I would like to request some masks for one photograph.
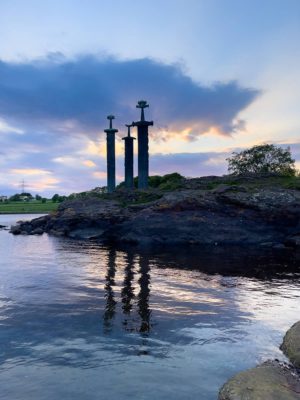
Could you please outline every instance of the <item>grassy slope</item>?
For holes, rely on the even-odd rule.
[[[36,213],[40,214],[47,213],[53,211],[57,209],[59,203],[54,203],[51,201],[49,201],[45,203],[39,202],[41,201],[37,201],[35,202],[18,202],[0,203],[0,214],[11,214]]]

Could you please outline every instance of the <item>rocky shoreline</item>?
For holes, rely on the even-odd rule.
[[[268,361],[254,368],[239,373],[230,379],[221,389],[219,393],[219,400],[240,400],[244,399],[251,400],[300,400],[300,377],[299,373],[300,361],[300,320],[290,328],[286,334],[280,347],[281,349],[291,362],[291,364],[283,363],[276,360]]]
[[[82,197],[78,196],[61,204],[56,212],[27,222],[22,222],[11,228],[11,233],[29,235],[47,234],[82,239],[94,239],[109,243],[120,243],[162,245],[258,245],[264,247],[295,249],[300,248],[300,189],[283,187],[277,180],[269,177],[264,178],[242,177],[204,177],[182,181],[177,189],[164,191],[153,189],[131,192],[121,189],[111,195],[99,195],[93,191]]]

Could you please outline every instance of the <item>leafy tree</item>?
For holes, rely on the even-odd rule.
[[[13,195],[8,199],[11,201],[23,201],[23,199],[27,197],[28,199],[32,199],[33,198],[31,194],[29,193],[19,193],[18,195],[18,193]]]
[[[66,200],[67,198],[67,196],[59,196],[58,201],[59,202],[61,203],[62,202]]]
[[[61,196],[57,194],[54,194],[52,198],[52,202],[64,202],[62,201],[66,200],[67,197],[65,196]]]
[[[43,204],[47,202],[47,199],[46,198],[42,198],[41,201]]]
[[[20,196],[20,194],[13,194],[15,195],[10,196],[9,200],[12,201],[21,201]]]
[[[295,162],[292,158],[290,148],[284,149],[278,146],[271,144],[255,145],[251,148],[240,152],[234,152],[231,157],[227,159],[228,163],[228,171],[236,175],[245,174],[275,173],[280,175],[293,176],[296,174]]]
[[[41,196],[37,194],[35,197],[35,198],[37,201],[41,201],[42,199],[42,197]]]
[[[52,202],[58,202],[59,198],[59,195],[58,194],[54,194],[52,198]]]

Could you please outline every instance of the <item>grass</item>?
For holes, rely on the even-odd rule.
[[[48,201],[45,203],[40,202],[42,201],[37,201],[33,202],[10,202],[0,203],[0,214],[27,214],[25,213],[32,214],[39,214],[48,213],[56,210],[59,204],[60,203],[53,203],[52,201]]]
[[[300,177],[294,176],[273,176],[275,177],[270,177],[263,179],[259,179],[252,181],[254,182],[246,183],[245,186],[251,189],[268,188],[276,188],[289,189],[300,190]]]

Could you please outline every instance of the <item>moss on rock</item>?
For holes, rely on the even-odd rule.
[[[283,340],[283,342],[281,346],[281,349],[295,367],[300,368],[300,321],[299,321],[293,325],[287,332]]]
[[[229,380],[220,390],[218,399],[221,400],[300,400],[300,382],[299,378],[292,369],[285,365],[275,361],[270,361],[261,365],[243,372],[239,373]]]

